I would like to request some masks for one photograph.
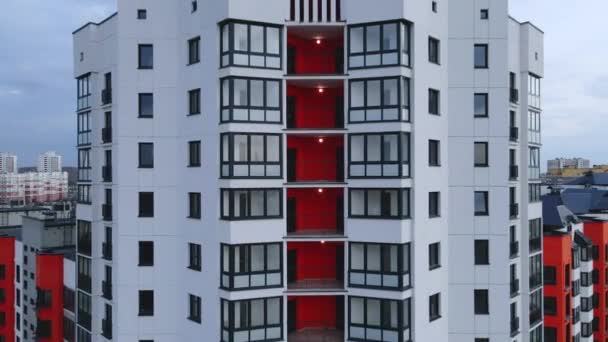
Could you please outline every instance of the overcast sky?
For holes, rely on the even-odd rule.
[[[21,166],[33,165],[38,154],[46,150],[55,150],[64,155],[65,165],[75,165],[75,82],[72,76],[72,45],[71,32],[87,21],[99,21],[115,11],[115,0],[3,0],[0,15],[0,121],[0,150],[14,153],[19,156]],[[511,14],[520,21],[530,20],[546,32],[546,67],[543,85],[543,160],[561,156],[580,156],[589,158],[595,163],[608,162],[605,150],[608,144],[605,139],[608,126],[608,47],[607,41],[608,31],[605,15],[608,11],[608,0],[573,1],[551,0],[511,0]]]

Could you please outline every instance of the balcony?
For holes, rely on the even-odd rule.
[[[102,216],[104,221],[112,221],[112,205],[110,204],[103,204],[102,207]]]
[[[542,317],[542,311],[540,307],[535,307],[537,308],[531,308],[530,313],[530,326],[532,326],[541,321]]]
[[[107,242],[103,242],[102,245],[102,258],[106,260],[111,261],[112,259],[112,244]]]
[[[312,183],[337,182],[344,182],[344,140],[343,136],[307,136],[289,135],[287,139],[288,150],[287,151],[287,181],[291,183],[296,182]]]
[[[509,210],[510,218],[513,219],[518,217],[519,213],[519,208],[518,204],[510,204],[509,206]]]
[[[512,297],[516,296],[519,292],[520,287],[520,283],[519,279],[511,279],[510,284],[510,296]]]
[[[288,189],[287,194],[287,236],[291,238],[323,237],[336,236],[343,236],[344,232],[344,200],[343,189],[331,188],[303,188],[299,189]]]
[[[105,280],[103,281],[102,282],[102,297],[108,300],[112,300],[112,284],[109,282]]]
[[[107,105],[111,103],[112,103],[112,88],[102,89],[101,95],[102,105]]]
[[[89,293],[91,293],[91,289],[92,283],[91,278],[92,277],[80,274],[78,276],[78,288],[85,291]]]
[[[539,274],[531,274],[529,278],[529,286],[531,292],[537,288],[542,286],[542,276]]]
[[[111,340],[112,338],[112,323],[110,320],[106,319],[102,319],[102,336],[103,336],[107,339]]]
[[[514,258],[518,256],[519,252],[519,242],[517,241],[515,242],[511,242],[509,246],[510,256],[512,258]]]
[[[344,82],[336,80],[330,81],[292,80],[287,82],[287,90],[286,123],[288,129],[307,129],[314,130],[343,129],[345,117],[344,102]]]
[[[511,337],[512,337],[516,336],[519,332],[520,325],[520,321],[519,317],[512,317],[511,320],[510,325],[510,329]]]
[[[299,26],[297,27],[289,27],[287,33],[287,73],[290,75],[342,75],[344,72],[344,28],[341,26]]]
[[[534,238],[529,240],[529,251],[531,252],[540,251],[542,248],[542,241],[540,237],[536,238]]]
[[[510,102],[514,104],[517,104],[519,101],[519,93],[518,89],[511,88],[510,91]]]
[[[103,128],[102,129],[102,143],[106,144],[107,143],[111,143],[112,141],[112,128],[110,127],[105,127]]]
[[[509,179],[515,181],[513,180],[517,180],[519,176],[519,167],[516,165],[510,165],[509,168]]]
[[[335,242],[331,243],[322,241],[320,242],[292,242],[288,243],[287,272],[288,290],[296,292],[311,292],[342,291],[344,288],[344,261],[345,259],[343,242]]]
[[[81,310],[78,310],[78,324],[85,328],[89,330],[91,329],[91,314]]]
[[[103,182],[112,182],[112,166],[103,166],[102,169],[102,176]]]
[[[90,256],[91,254],[92,249],[91,242],[91,238],[90,234],[86,234],[88,235],[82,236],[78,239],[78,243],[77,248],[78,253]]]
[[[344,341],[344,297],[340,296],[290,296],[288,299],[288,308],[287,313],[288,330],[287,342],[340,342]]]
[[[510,127],[510,133],[509,138],[510,136],[510,141],[515,142],[517,142],[519,138],[519,128],[517,127]]]

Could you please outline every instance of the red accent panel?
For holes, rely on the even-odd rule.
[[[337,247],[343,243],[339,242],[331,243],[311,242],[290,242],[288,245],[288,251],[297,251],[297,271],[296,280],[309,279],[336,279],[336,259]]]
[[[36,270],[36,284],[37,288],[47,291],[51,291],[51,306],[47,308],[39,308],[37,315],[38,319],[44,321],[51,321],[51,338],[47,339],[40,339],[41,342],[63,342],[63,306],[64,302],[63,295],[64,278],[63,261],[63,255],[57,254],[40,254],[36,256],[37,267]]]
[[[4,302],[0,302],[0,312],[4,313],[5,317],[5,324],[0,327],[0,336],[4,337],[6,341],[15,341],[15,336],[14,332],[15,326],[15,313],[14,309],[15,297],[15,288],[14,284],[15,280],[15,237],[0,237],[0,265],[4,266],[5,270],[5,277],[0,280],[0,288],[4,290],[5,299]]]
[[[337,163],[336,154],[338,149],[343,150],[343,136],[308,137],[294,136],[289,136],[287,140],[288,148],[293,148],[297,150],[296,165],[296,181],[333,181],[337,180]],[[323,143],[318,140],[323,138]]]
[[[593,242],[593,246],[598,248],[598,259],[593,261],[593,268],[598,271],[599,282],[593,286],[594,292],[599,298],[599,302],[597,307],[594,311],[594,317],[599,321],[599,330],[593,333],[594,340],[605,341],[606,337],[606,300],[607,302],[606,293],[607,288],[605,280],[606,278],[606,266],[607,264],[606,245],[608,245],[608,222],[584,222],[584,234],[588,236]]]
[[[321,44],[317,44],[316,39],[312,37],[307,39],[296,36],[292,34],[288,34],[288,45],[295,48],[295,74],[334,74],[337,72],[336,67],[336,50],[344,45],[342,38],[332,40],[322,39]]]
[[[568,265],[568,272],[572,271],[572,238],[570,234],[562,235],[545,235],[543,238],[543,247],[544,245],[543,260],[544,266],[551,266],[556,268],[556,281],[555,285],[544,285],[544,296],[556,298],[556,305],[557,315],[544,315],[544,323],[546,327],[552,327],[557,329],[557,341],[566,341],[567,331],[572,332],[571,320],[567,320],[566,313],[566,307],[573,308],[571,288],[571,284],[566,284],[566,268]],[[566,303],[566,298],[569,298],[570,303]],[[568,277],[571,283],[571,276]]]
[[[296,98],[296,106],[295,111],[296,123],[296,128],[335,128],[335,111],[336,97],[343,96],[343,88],[324,88],[321,86],[313,88],[309,87],[300,87],[292,85],[288,85],[287,90],[287,96],[292,96]],[[321,94],[319,91],[320,88],[324,90]]]
[[[343,189],[333,188],[323,188],[320,194],[317,188],[313,189],[301,188],[303,189],[288,189],[287,198],[296,198],[296,231],[308,231],[336,229],[337,217],[337,198],[343,198]]]
[[[294,300],[297,302],[296,307],[297,312],[296,327],[297,330],[308,328],[334,328],[336,325],[336,297],[326,296],[301,296],[297,297],[288,297],[289,301]]]

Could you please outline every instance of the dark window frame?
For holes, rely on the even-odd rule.
[[[188,268],[192,270],[199,271],[203,270],[202,269],[202,246],[199,244],[192,243],[188,243],[189,259],[189,264]]]
[[[396,291],[403,291],[412,287],[412,250],[410,243],[401,244],[377,243],[351,241],[348,245],[349,260],[348,265],[348,287]],[[368,262],[368,252],[371,247],[378,248],[379,254],[378,256],[380,264],[379,270],[375,270],[369,269]],[[353,267],[353,246],[363,246],[363,267],[359,269]],[[397,271],[390,271],[391,258],[391,248],[397,248]],[[369,276],[377,277],[381,281],[379,285],[369,284]],[[396,286],[392,286],[384,281],[390,277],[397,279]],[[357,274],[363,278],[363,284],[352,281]]]
[[[270,243],[238,244],[227,244],[221,243],[220,248],[220,288],[230,291],[243,291],[255,289],[266,289],[283,287],[283,275],[285,267],[283,264],[283,242],[272,242]],[[254,247],[263,247],[264,259],[263,270],[256,271],[252,271],[252,251]],[[276,248],[279,254],[278,263],[279,269],[270,268],[269,247]],[[246,278],[249,286],[235,287],[235,278]],[[253,286],[251,282],[260,277],[264,277],[264,285]],[[272,276],[278,277],[278,282],[274,283],[268,278]],[[243,270],[238,272],[234,269],[237,263]],[[238,251],[239,259],[235,259]]]
[[[489,300],[489,289],[474,289],[474,311],[475,315],[489,315],[489,309],[490,305]]]
[[[441,94],[440,90],[429,88],[428,91],[428,113],[432,115],[441,115]]]
[[[147,18],[147,10],[145,9],[137,9],[137,19],[140,20],[146,20]]]
[[[141,70],[152,70],[154,67],[154,53],[153,44],[138,44],[138,69]],[[142,50],[150,48],[152,56],[151,61],[151,65],[147,65],[143,60],[143,55],[144,51]]]
[[[430,296],[429,297],[429,321],[431,322],[441,318],[441,293],[436,293]]]
[[[489,67],[489,44],[474,44],[474,68],[477,69],[488,69]],[[477,49],[479,48],[483,48],[484,50],[484,58],[483,63],[478,63],[478,62],[476,58],[477,54]]]
[[[348,206],[349,204],[348,217],[354,219],[394,219],[398,220],[411,218],[411,188],[349,188],[349,199]],[[397,191],[397,215],[383,215],[384,210],[382,204],[382,191]],[[369,191],[380,191],[380,215],[370,215],[368,208],[368,199]],[[353,214],[352,195],[354,191],[364,191],[364,215]],[[407,206],[404,205],[403,200],[405,193],[407,193],[408,201]]]
[[[490,265],[490,241],[487,239],[475,239],[474,242],[474,265],[481,266],[486,266]]]
[[[489,116],[489,93],[474,93],[474,118],[488,118]],[[476,113],[475,103],[477,102],[477,97],[482,97],[484,101],[485,111],[484,113]]]
[[[138,93],[138,118],[143,118],[147,119],[155,117],[154,116],[154,94],[152,93]],[[148,96],[151,99],[152,103],[152,112],[150,113],[144,113],[143,110],[143,102]]]
[[[200,42],[201,38],[202,37],[198,36],[188,40],[188,65],[191,65],[196,64],[200,62]]]
[[[138,168],[141,169],[150,169],[154,168],[154,143],[148,142],[139,142],[138,145]],[[143,156],[145,151],[141,149],[144,147],[151,148],[151,152],[152,156],[151,158],[152,162],[150,163],[145,163],[144,160],[145,159]]]
[[[489,199],[489,191],[474,191],[474,216],[488,216],[490,207],[489,209],[490,204]],[[477,198],[479,194],[483,195],[483,197],[485,205],[485,210],[477,210],[476,206]]]
[[[202,89],[198,88],[197,89],[193,89],[188,91],[188,116],[201,114],[201,90]]]
[[[281,100],[283,95],[283,83],[280,79],[266,78],[242,77],[229,76],[220,79],[220,123],[236,122],[282,124],[283,122],[283,101]],[[235,81],[247,81],[247,105],[235,105]],[[252,82],[263,82],[263,106],[252,106],[252,95],[251,86]],[[278,83],[278,107],[268,105],[269,90],[269,82]],[[234,119],[234,114],[235,110],[247,110],[247,120],[240,120]],[[251,120],[251,111],[264,111],[264,120]],[[278,121],[272,120],[268,120],[268,112],[278,112]],[[225,103],[226,91],[224,88],[225,82],[228,82],[228,90],[227,99],[228,103]],[[225,117],[224,113],[228,114]]]
[[[220,178],[225,179],[283,179],[283,139],[282,134],[258,133],[230,132],[230,133],[220,133]],[[236,150],[234,147],[234,141],[237,136],[247,136],[247,161],[234,161],[234,157]],[[251,149],[252,151],[251,137],[261,136],[264,138],[263,149],[263,161],[251,162]],[[278,138],[278,161],[268,161],[268,138]],[[249,176],[234,176],[234,169],[239,166],[247,166]],[[263,166],[265,175],[260,176],[252,175],[252,167]],[[278,167],[278,175],[268,175],[269,167]],[[224,147],[227,139],[228,146],[226,149],[228,153],[228,160],[225,160]],[[224,173],[224,168],[226,168]]]
[[[273,219],[279,219],[283,218],[283,189],[279,188],[222,188],[220,191],[220,219],[228,221],[262,220]],[[264,214],[260,216],[252,216],[252,192],[264,192],[264,202],[262,206]],[[235,213],[235,207],[236,195],[245,193],[247,197],[246,209],[247,213],[243,216],[237,216]],[[269,192],[276,192],[279,194],[278,205],[278,215],[269,215],[268,204]],[[228,208],[225,207],[226,202],[225,196],[228,196]],[[228,214],[226,216],[226,209]]]
[[[397,341],[410,341],[412,337],[411,330],[411,318],[413,314],[412,309],[411,298],[407,298],[403,300],[396,300],[370,297],[354,296],[348,296],[348,302],[349,308],[354,307],[353,300],[358,300],[362,301],[363,307],[362,318],[363,316],[363,323],[353,322],[352,312],[349,309],[348,316],[348,341],[375,341],[376,339],[371,336],[367,336],[367,331],[372,331],[380,333],[380,339],[384,340],[384,332],[390,333],[391,335],[397,333]],[[369,322],[368,311],[367,307],[370,301],[379,302],[380,306],[379,315],[379,324],[373,324]],[[392,314],[391,307],[396,307],[397,319],[396,325],[392,324],[391,319],[394,318]],[[352,335],[354,331],[362,331],[364,336],[362,337]]]
[[[429,141],[428,139],[428,165],[431,167],[440,167],[441,165],[441,144],[439,140],[430,139]]]
[[[92,104],[90,100],[92,94],[91,90],[90,77],[91,73],[87,73],[82,75],[77,78],[77,111],[84,110],[90,108]]]
[[[230,19],[219,22],[220,32],[220,68],[223,68],[232,66],[253,68],[260,69],[272,69],[281,70],[283,65],[283,58],[282,54],[283,48],[283,31],[284,27],[280,25],[250,21]],[[263,27],[264,33],[263,43],[264,47],[264,52],[251,52],[251,26],[259,26]],[[234,25],[237,24],[247,25],[247,51],[243,51],[235,49],[235,32]],[[278,53],[272,53],[268,52],[268,29],[278,29]],[[235,54],[247,55],[248,64],[239,64],[235,62]],[[264,59],[264,66],[252,65],[251,58],[252,57],[260,57]],[[278,66],[268,66],[268,62],[269,58],[278,58]],[[224,38],[225,30],[227,30],[228,40],[229,47],[224,48]],[[227,61],[223,60],[227,57]]]
[[[154,241],[138,241],[138,267],[149,267],[154,266],[155,260]]]
[[[410,110],[411,106],[411,83],[408,77],[401,76],[391,77],[362,78],[350,79],[348,83],[349,88],[348,101],[348,122],[352,124],[384,122],[411,122]],[[385,104],[384,90],[386,81],[397,81],[397,95],[398,100],[396,105]],[[380,106],[368,106],[368,86],[369,82],[380,82]],[[360,83],[363,83],[363,107],[353,106],[352,88],[354,83]],[[384,119],[385,115],[385,110],[399,110],[398,119]],[[368,111],[380,111],[380,120],[368,120]],[[353,120],[352,112],[363,111],[364,120]],[[407,116],[404,118],[404,111],[407,111]]]
[[[139,290],[138,297],[138,316],[142,317],[145,316],[154,316],[154,290]],[[150,303],[146,303],[147,300]]]
[[[429,35],[428,40],[428,61],[431,63],[439,65],[441,64],[441,53],[440,40]]]
[[[476,161],[475,159],[474,162],[474,167],[489,167],[489,142],[485,142],[475,141],[474,144],[474,160],[476,156],[477,156],[476,150],[478,146],[483,146],[484,150],[484,161],[480,162]]]
[[[189,141],[188,144],[188,167],[200,167],[201,165],[202,154],[201,145],[201,141],[199,140],[197,141]]]
[[[202,302],[201,297],[193,295],[194,294],[189,294],[189,305],[188,320],[195,322],[200,324],[202,321]]]
[[[189,192],[188,195],[188,205],[189,203],[188,209],[189,207],[188,214],[188,218],[193,219],[201,219],[202,215],[202,202],[201,193],[199,192]]]
[[[284,300],[282,296],[280,297],[269,297],[231,301],[225,299],[221,299],[220,308],[221,326],[221,342],[230,342],[234,340],[234,335],[236,332],[241,333],[247,332],[249,336],[248,340],[252,340],[251,335],[251,331],[257,331],[264,330],[265,339],[262,340],[267,342],[276,341],[282,341],[284,334],[283,330],[284,306]],[[259,326],[252,326],[251,311],[251,302],[260,300],[264,302],[263,324]],[[274,301],[278,301],[279,315],[278,324],[272,324],[269,322],[268,307],[270,300]],[[279,332],[280,336],[276,338],[268,337],[268,330],[272,329]],[[240,311],[242,313],[241,317],[235,317],[235,305],[244,305]],[[235,328],[237,319],[240,321],[239,328]],[[224,334],[229,337],[224,339]],[[224,323],[228,323],[227,327]]]
[[[441,217],[441,193],[437,191],[431,191],[433,192],[429,192],[428,199],[428,208],[429,218],[436,218]]]
[[[440,242],[437,242],[429,244],[429,270],[433,270],[441,267],[441,244]]]
[[[348,135],[348,176],[352,179],[406,178],[411,178],[411,137],[409,132],[382,132],[380,133],[356,133]],[[397,161],[385,160],[385,146],[384,139],[391,136],[397,136]],[[380,145],[380,153],[379,160],[372,161],[368,160],[368,137],[379,136],[381,140]],[[352,140],[356,137],[363,137],[363,161],[353,161]],[[398,168],[398,175],[384,175],[385,166],[396,165]],[[368,175],[368,167],[376,165],[380,167],[380,175]],[[363,166],[363,175],[353,175],[352,169],[357,166]],[[406,142],[408,149],[404,155],[403,147]],[[403,164],[407,165],[406,169]]]
[[[139,192],[138,195],[138,217],[141,218],[153,218],[155,213],[154,206],[154,192]],[[152,208],[145,208],[143,205],[147,203],[142,203],[146,200],[147,200],[151,199],[151,203],[147,204],[151,204]],[[149,198],[144,198],[147,196],[152,196]],[[146,210],[146,209],[150,209],[151,210]]]
[[[91,112],[89,111],[82,111],[77,113],[77,146],[84,146],[92,144],[91,133],[92,132]]]
[[[385,21],[372,22],[352,25],[348,25],[347,34],[347,49],[348,55],[347,61],[349,70],[365,69],[380,68],[392,66],[398,66],[411,67],[412,35],[411,23],[405,20],[389,20]],[[397,24],[397,45],[395,49],[384,49],[383,45],[384,25],[392,25]],[[379,26],[379,50],[368,50],[367,29],[372,26]],[[352,45],[351,43],[352,31],[356,29],[363,29],[363,36],[362,52],[352,52]],[[397,54],[397,63],[383,63],[384,54]],[[367,59],[373,56],[378,56],[379,60],[378,64],[367,65]],[[353,66],[351,59],[360,57],[363,58],[362,66]],[[407,46],[402,46],[404,33],[407,37]],[[404,61],[404,54],[407,54],[407,61]]]

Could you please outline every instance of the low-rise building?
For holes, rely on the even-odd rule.
[[[68,174],[65,172],[50,172],[46,173],[34,172],[26,173],[0,173],[0,205],[25,205],[57,201],[67,199],[68,193]]]

